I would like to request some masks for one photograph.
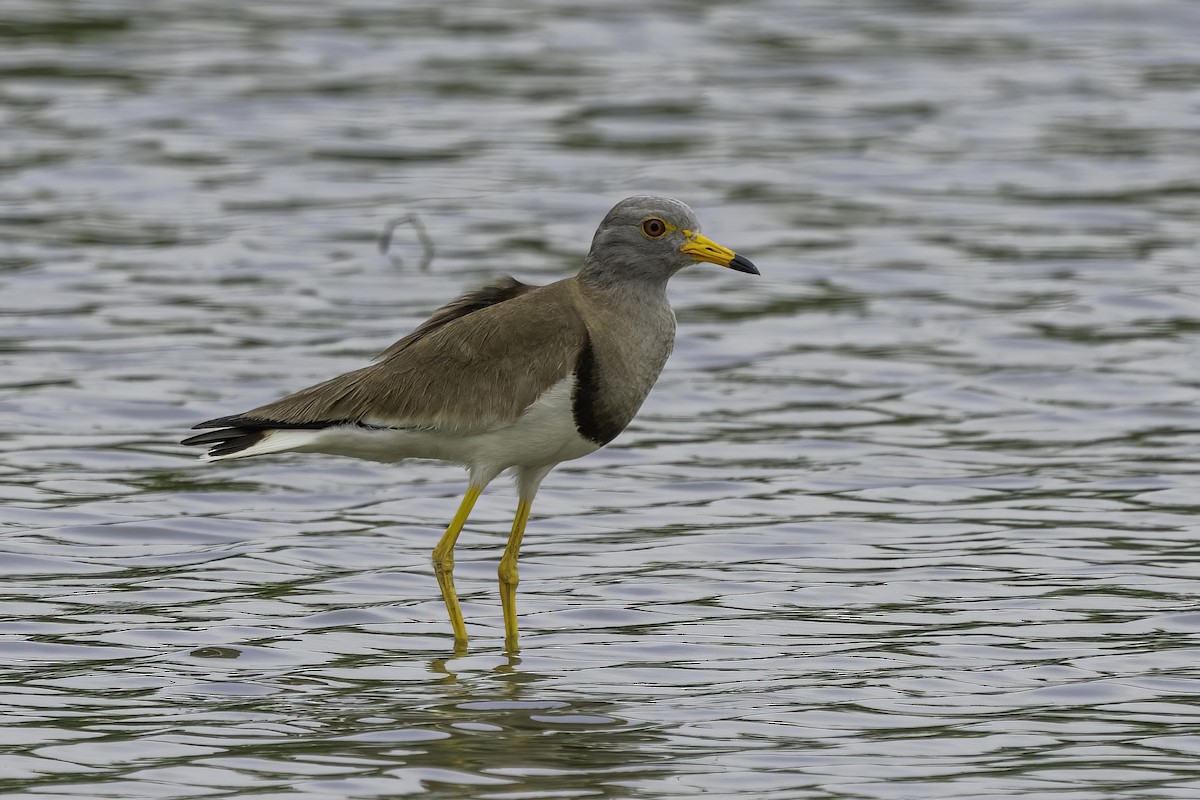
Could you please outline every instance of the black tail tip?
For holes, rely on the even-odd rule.
[[[237,428],[227,428],[219,430],[213,430],[183,439],[180,443],[185,446],[210,446],[208,457],[221,457],[235,454],[249,448],[264,438],[266,431]]]

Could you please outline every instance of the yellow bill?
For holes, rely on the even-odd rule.
[[[684,231],[687,241],[680,250],[690,255],[698,262],[712,263],[744,273],[759,275],[759,270],[750,260],[738,255],[733,251],[698,233]]]

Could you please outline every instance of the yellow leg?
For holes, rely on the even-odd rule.
[[[518,567],[519,552],[524,531],[531,509],[531,501],[522,499],[519,503],[508,541],[499,566],[499,585],[505,628],[505,636],[506,650],[515,651],[518,647],[518,626],[516,608],[516,588],[519,582]]]
[[[465,524],[476,501],[484,488],[470,485],[452,521],[434,549],[432,555],[433,565],[454,633],[456,644],[465,644],[467,637],[464,620],[458,601],[453,581],[454,549],[457,538]]]

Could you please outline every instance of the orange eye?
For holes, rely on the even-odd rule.
[[[643,221],[641,225],[642,232],[647,236],[651,238],[658,238],[664,235],[667,231],[667,224],[661,219],[652,217]]]

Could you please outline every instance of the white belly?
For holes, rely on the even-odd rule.
[[[594,452],[599,446],[577,434],[572,412],[573,376],[569,376],[546,391],[513,423],[481,432],[458,433],[435,429],[408,429],[349,426],[310,431],[277,431],[270,434],[271,444],[282,444],[275,437],[284,439],[295,437],[297,443],[283,449],[334,454],[385,462],[394,462],[411,458],[434,459],[467,465],[474,472],[495,476],[507,468],[549,466]]]

